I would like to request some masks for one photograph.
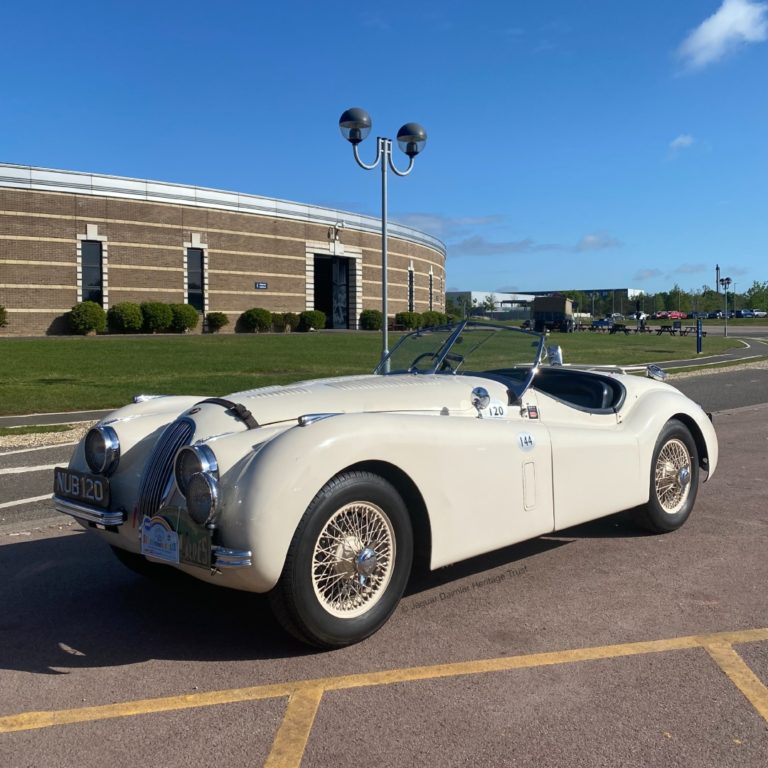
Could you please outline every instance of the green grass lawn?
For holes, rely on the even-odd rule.
[[[0,339],[0,415],[111,408],[123,405],[137,393],[221,395],[244,389],[328,376],[372,372],[380,356],[381,334],[332,332],[312,334],[155,336],[141,337],[64,337],[33,339]],[[584,333],[551,335],[549,343],[562,346],[566,363],[599,363],[630,364],[695,357],[695,337],[635,336]],[[713,337],[704,339],[704,355],[716,353],[739,344],[731,338]],[[390,347],[399,336],[390,334]]]

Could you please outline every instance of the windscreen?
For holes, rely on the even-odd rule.
[[[528,386],[534,368],[540,362],[545,338],[540,334],[524,331],[519,328],[480,322],[466,321],[457,325],[423,330],[404,336],[375,372],[382,374],[443,374],[454,375],[490,373],[508,379],[511,388],[519,395]]]

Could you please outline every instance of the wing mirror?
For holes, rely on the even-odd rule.
[[[668,377],[668,373],[658,366],[653,364],[649,364],[646,369],[646,373],[647,377],[659,381],[665,381]]]
[[[555,366],[563,366],[563,352],[561,346],[557,345],[558,346],[551,346],[547,347],[547,355],[550,361],[550,365]]]

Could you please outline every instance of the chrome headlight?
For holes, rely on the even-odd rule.
[[[199,525],[205,525],[213,522],[217,512],[219,500],[218,482],[211,474],[199,472],[189,477],[186,495],[187,509],[191,518]]]
[[[120,446],[118,436],[114,429],[108,426],[96,426],[89,430],[85,438],[84,451],[87,463],[92,473],[108,476],[114,472],[119,462],[120,454]]]
[[[186,497],[189,482],[193,475],[200,473],[207,473],[218,480],[218,465],[213,451],[207,445],[183,446],[176,454],[174,473],[177,486],[182,494]]]

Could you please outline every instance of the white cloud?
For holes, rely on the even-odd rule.
[[[583,236],[575,245],[567,245],[555,243],[538,243],[530,238],[514,241],[491,241],[479,235],[475,235],[453,243],[448,244],[449,256],[491,256],[518,253],[536,253],[556,251],[581,253],[589,251],[595,251],[621,247],[623,243],[619,240],[605,233],[592,233]]]
[[[687,148],[693,145],[695,141],[694,137],[688,134],[680,134],[670,142],[669,147],[673,152]]]
[[[708,272],[710,268],[704,264],[693,264],[685,263],[673,270],[674,273],[679,274],[694,274]]]
[[[640,282],[653,279],[658,277],[662,275],[662,272],[658,269],[644,269],[636,272],[633,276],[633,281]]]
[[[439,214],[421,213],[413,213],[391,217],[397,222],[430,234],[441,239],[459,236],[476,227],[481,227],[500,223],[504,221],[504,217],[499,215],[455,217],[444,216]]]
[[[490,241],[478,234],[453,244],[448,244],[449,256],[489,256],[516,253],[530,253],[554,250],[561,250],[563,246],[543,244],[538,244],[529,238],[517,241],[498,242]]]
[[[578,243],[573,248],[574,251],[579,252],[600,250],[621,247],[622,243],[617,239],[604,233],[591,233],[582,237]]]
[[[678,54],[689,69],[700,69],[720,59],[744,44],[761,42],[768,39],[768,3],[751,0],[724,0],[719,9],[691,32],[678,49]]]

